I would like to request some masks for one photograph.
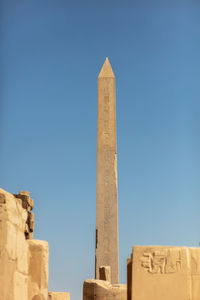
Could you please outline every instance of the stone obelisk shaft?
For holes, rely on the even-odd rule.
[[[115,77],[108,59],[107,57],[98,78],[98,110],[97,133],[97,179],[96,202],[96,235],[95,270],[95,278],[99,279],[99,266],[111,266],[111,283],[118,283],[119,279],[118,246],[118,211],[117,188],[117,156],[116,133],[116,115],[115,92]]]

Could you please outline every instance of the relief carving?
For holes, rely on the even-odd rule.
[[[193,252],[191,255],[191,264],[190,262],[191,266],[191,270],[193,275],[199,275],[200,273],[200,259],[198,255],[195,255],[197,254]]]
[[[143,255],[141,259],[141,266],[146,269],[148,273],[155,274],[167,274],[174,273],[178,272],[181,268],[181,254],[179,250],[175,250],[171,251],[170,249],[168,250],[157,250],[150,252],[145,252]]]

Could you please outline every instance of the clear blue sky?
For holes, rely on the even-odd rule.
[[[1,187],[14,194],[23,189],[30,191],[35,203],[34,211],[36,216],[35,238],[48,240],[50,247],[50,272],[49,289],[58,291],[69,290],[72,300],[82,299],[82,285],[85,278],[94,278],[95,216],[96,168],[97,77],[106,56],[108,56],[116,76],[119,197],[119,224],[120,282],[126,282],[126,259],[131,254],[131,246],[149,244],[198,246],[200,239],[200,3],[196,0],[159,0],[111,1],[67,0],[0,0],[1,74],[1,92],[0,113],[1,131],[0,164],[1,168],[0,181]]]

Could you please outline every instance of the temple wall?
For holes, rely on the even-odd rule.
[[[31,211],[33,208],[33,201],[30,197],[28,192],[23,192],[13,195],[0,188],[0,300],[69,300],[69,293],[54,293],[49,295],[48,290],[48,270],[49,250],[48,243],[45,241],[33,240],[34,220],[34,215]]]
[[[28,214],[27,210],[23,209],[22,204],[20,199],[16,199],[13,195],[8,193],[1,189],[0,190],[0,284],[0,290],[1,300],[27,300],[27,289],[28,275],[27,252],[28,246],[24,235],[27,218]]]
[[[144,300],[148,299],[159,300],[196,300],[200,299],[200,248],[177,247],[163,246],[134,246],[131,258],[127,261],[128,277],[128,300]]]

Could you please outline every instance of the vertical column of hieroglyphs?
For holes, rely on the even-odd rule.
[[[115,92],[115,77],[108,59],[107,57],[98,78],[98,110],[97,133],[97,180],[96,203],[96,251],[95,274],[95,278],[99,279],[99,266],[111,266],[111,283],[118,283],[119,278],[118,263],[118,218],[117,183],[117,157],[116,134],[116,115]]]

